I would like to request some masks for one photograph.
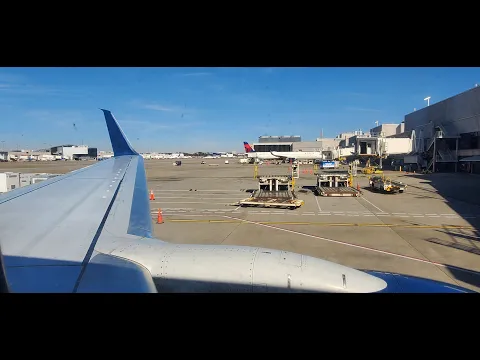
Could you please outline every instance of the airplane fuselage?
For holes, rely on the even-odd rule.
[[[246,155],[250,158],[255,158],[264,160],[273,159],[288,159],[288,158],[305,160],[322,159],[322,155],[321,152],[301,152],[303,151],[295,152],[279,152],[273,151],[271,152],[250,152]]]
[[[301,151],[293,152],[280,152],[272,151],[271,154],[280,158],[289,158],[305,160],[322,159],[322,153],[320,152],[305,152]]]
[[[271,160],[275,159],[279,159],[279,157],[277,156],[272,155],[270,152],[250,152],[246,155],[250,158],[255,158],[261,160],[267,160],[271,159]]]

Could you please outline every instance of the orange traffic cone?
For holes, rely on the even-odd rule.
[[[358,183],[357,184],[357,191],[360,191],[360,187]]]
[[[164,222],[163,219],[162,210],[160,209],[158,209],[157,222],[157,224],[162,224]]]
[[[153,190],[150,191],[149,199],[151,200],[155,200],[155,196],[154,195]]]

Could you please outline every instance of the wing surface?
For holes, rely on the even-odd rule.
[[[134,151],[109,110],[103,110],[114,153],[114,157],[87,167],[27,187],[16,189],[0,196],[0,241],[7,278],[12,292],[73,292],[77,291],[88,264],[98,253],[94,250],[108,220],[109,231],[119,236],[126,236],[138,238],[150,238],[152,233],[150,210],[143,158]],[[136,264],[120,264],[121,260],[102,256],[91,262],[106,269],[130,268],[142,278],[144,271]],[[145,284],[138,283],[139,288],[145,289]],[[152,279],[144,279],[148,283]]]

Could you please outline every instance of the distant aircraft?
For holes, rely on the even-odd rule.
[[[247,143],[249,142],[244,142],[244,148],[248,158],[255,158],[259,160],[277,159],[278,161],[279,157],[274,155],[273,155],[269,152],[257,152]]]
[[[257,152],[250,146],[248,142],[244,142],[244,147],[248,157],[255,158],[262,160],[271,159],[283,160],[288,159],[311,160],[318,159],[322,159],[322,152],[305,152],[301,151],[291,152],[279,152],[275,151],[267,152]]]
[[[101,293],[124,292],[148,293],[163,292],[350,292],[359,293],[382,292],[473,292],[456,286],[430,280],[379,272],[365,272],[309,256],[283,251],[256,247],[167,243],[153,237],[151,213],[143,158],[132,147],[110,111],[103,110],[113,150],[114,156],[90,166],[26,187],[18,188],[0,196],[0,244],[3,257],[0,253],[0,291],[24,293],[46,292]]]

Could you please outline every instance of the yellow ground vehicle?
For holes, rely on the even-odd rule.
[[[383,170],[376,166],[366,166],[366,167],[362,169],[362,173],[365,174],[382,174],[383,172]]]
[[[393,181],[390,179],[383,176],[372,176],[369,180],[370,185],[373,190],[377,190],[382,191],[389,193],[395,193],[397,192],[402,193],[407,189],[407,185],[402,182],[398,181]]]
[[[383,171],[379,166],[375,165],[371,165],[371,162],[369,158],[365,166],[362,170],[362,173],[365,174],[383,174]]]

